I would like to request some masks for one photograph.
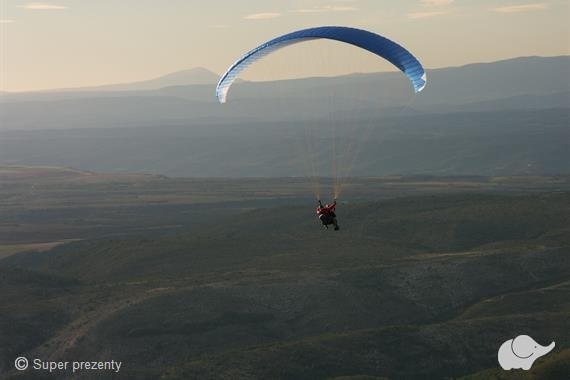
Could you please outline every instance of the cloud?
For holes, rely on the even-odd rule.
[[[449,5],[453,3],[455,1],[453,0],[420,0],[420,3],[422,3],[422,5],[430,7],[436,7]]]
[[[5,24],[14,23],[15,21],[11,19],[0,19],[0,24]]]
[[[408,19],[423,19],[435,17],[445,15],[451,13],[449,6],[453,4],[455,0],[419,0],[420,4],[416,11],[408,13]]]
[[[499,7],[492,9],[496,12],[505,13],[511,13],[526,12],[531,11],[544,10],[548,9],[548,4],[544,3],[533,3],[529,4],[512,5]]]
[[[357,8],[352,6],[344,5],[326,5],[324,6],[317,6],[310,8],[301,9],[295,10],[292,12],[303,13],[316,13],[337,12],[342,12],[355,11],[359,9]]]
[[[68,8],[65,6],[49,3],[33,2],[22,6],[21,7],[25,9],[34,10],[63,10]]]
[[[426,11],[422,12],[413,12],[408,14],[408,18],[413,19],[422,19],[429,18],[448,14],[451,12],[445,11]]]
[[[281,14],[276,12],[266,12],[264,13],[257,13],[248,15],[243,17],[244,19],[251,20],[271,19],[273,19],[281,16]]]

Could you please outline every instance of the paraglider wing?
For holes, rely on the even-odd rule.
[[[374,33],[356,28],[333,26],[320,27],[305,29],[286,34],[271,40],[251,50],[235,62],[224,74],[219,81],[216,88],[216,95],[220,103],[225,103],[229,89],[239,74],[251,64],[272,52],[292,44],[315,39],[330,39],[350,44],[369,51],[389,61],[399,69],[410,79],[416,93],[422,91],[427,81],[426,74],[420,62],[407,50],[393,41]]]

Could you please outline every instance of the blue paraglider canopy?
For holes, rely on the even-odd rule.
[[[416,93],[422,91],[427,81],[426,74],[420,62],[406,49],[393,41],[374,33],[364,30],[354,28],[337,26],[325,26],[300,30],[280,36],[262,44],[248,52],[235,62],[224,74],[219,81],[216,88],[216,95],[220,103],[225,103],[229,89],[239,74],[251,64],[272,52],[289,45],[309,40],[320,39],[330,39],[350,44],[369,51],[389,61],[406,75],[410,79]]]

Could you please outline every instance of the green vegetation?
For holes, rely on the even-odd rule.
[[[355,380],[449,378],[482,379],[560,379],[568,373],[570,293],[570,179],[564,177],[470,178],[360,178],[346,191],[358,201],[339,205],[340,232],[324,231],[317,222],[302,180],[190,180],[148,176],[112,176],[50,168],[10,168],[1,169],[0,244],[11,253],[0,259],[0,342],[0,377],[21,378],[12,371],[13,359],[19,355],[80,360],[106,357],[123,361],[122,377],[141,379],[302,379]],[[531,372],[503,371],[497,365],[497,350],[504,341],[524,333],[545,344],[556,340],[556,350],[537,361]],[[41,245],[71,239],[56,246]],[[25,192],[33,187],[33,197]]]

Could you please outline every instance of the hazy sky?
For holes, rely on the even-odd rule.
[[[305,27],[325,25],[341,25],[365,28],[390,38],[402,44],[418,57],[427,68],[434,68],[533,55],[552,56],[569,54],[570,0],[531,1],[515,0],[277,0],[62,0],[44,1],[0,0],[1,90],[15,91],[82,86],[143,80],[180,70],[201,66],[220,73],[240,55],[257,44],[283,33]],[[262,65],[267,69],[253,68],[243,76],[247,79],[261,79],[323,75],[334,75],[351,71],[382,71],[389,68],[369,55],[349,47],[311,42],[308,46],[294,46],[276,54]],[[307,59],[315,50],[320,59]]]

